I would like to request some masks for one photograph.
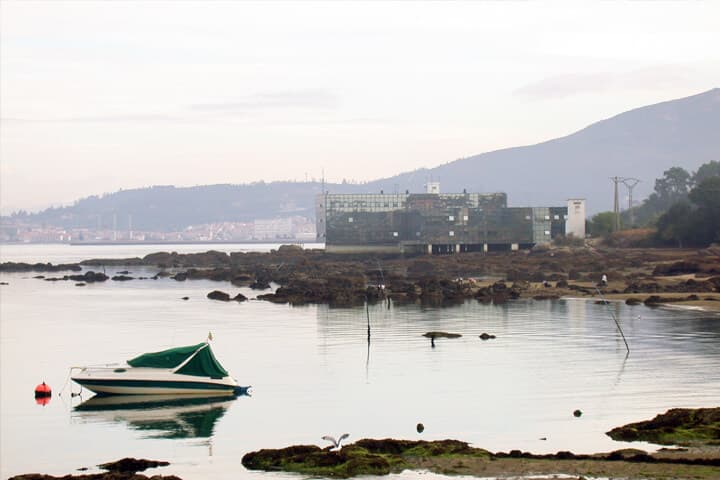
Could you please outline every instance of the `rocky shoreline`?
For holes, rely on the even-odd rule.
[[[35,276],[46,281],[73,281],[85,284],[100,281],[158,280],[165,277],[178,281],[201,279],[227,283],[233,286],[267,290],[273,284],[278,286],[275,291],[258,295],[258,300],[295,305],[325,303],[335,306],[350,306],[389,299],[397,303],[453,304],[470,299],[495,304],[518,298],[531,298],[538,301],[569,297],[599,298],[599,291],[605,298],[653,306],[670,303],[720,311],[720,246],[697,250],[661,249],[633,249],[546,247],[525,251],[406,257],[398,256],[335,255],[319,250],[305,250],[292,244],[267,253],[228,253],[213,251],[190,254],[159,252],[141,258],[113,259],[94,259],[67,265],[4,263],[0,265],[0,272],[51,272],[99,268],[156,268],[157,274],[145,277],[134,277],[129,270],[116,271],[112,276],[92,271],[59,277]],[[603,274],[609,276],[608,284],[599,288],[597,284]]]
[[[533,475],[563,474],[568,475],[632,478],[681,478],[720,479],[720,407],[699,409],[673,409],[650,420],[616,428],[607,433],[612,437],[625,440],[650,440],[662,439],[662,443],[692,445],[693,449],[662,449],[654,454],[632,448],[589,455],[562,451],[552,454],[539,455],[517,450],[494,453],[458,440],[420,441],[389,439],[363,439],[339,449],[328,448],[322,449],[314,445],[299,445],[278,449],[265,449],[246,454],[242,460],[242,465],[251,470],[291,472],[314,476],[346,478],[362,475],[384,475],[405,470],[429,470],[437,473],[480,476]]]
[[[362,439],[339,450],[322,449],[313,445],[298,445],[280,449],[268,449],[247,453],[242,460],[243,465],[250,470],[293,472],[314,477],[349,478],[364,475],[385,475],[406,470],[426,470],[443,474],[481,476],[532,475],[610,475],[625,478],[683,478],[716,479],[720,473],[720,458],[713,456],[698,458],[665,455],[659,456],[640,450],[631,449],[588,455],[563,451],[552,454],[538,455],[517,450],[493,453],[457,440],[419,441],[388,439]]]

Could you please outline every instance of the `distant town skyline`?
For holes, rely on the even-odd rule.
[[[323,170],[328,181],[371,180],[506,147],[532,144],[571,133],[597,121],[640,106],[696,94],[718,86],[720,55],[712,45],[720,44],[719,2],[460,2],[456,3],[366,2],[69,2],[56,1],[0,2],[0,211],[33,210],[67,203],[89,195],[160,184],[192,185],[320,178]]]

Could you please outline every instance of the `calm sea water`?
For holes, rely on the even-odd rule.
[[[294,478],[290,475],[249,472],[239,462],[245,452],[300,443],[325,445],[320,436],[350,433],[351,438],[459,439],[490,450],[506,450],[598,452],[630,446],[610,439],[603,433],[616,426],[647,418],[673,407],[717,406],[720,399],[720,316],[694,311],[613,304],[632,349],[629,357],[606,307],[582,300],[537,301],[523,300],[496,306],[471,302],[448,308],[425,308],[418,306],[370,306],[372,341],[368,349],[365,308],[292,307],[256,301],[241,304],[214,302],[204,296],[215,288],[254,297],[258,292],[209,281],[139,280],[74,287],[74,282],[44,282],[26,274],[2,274],[0,293],[0,477],[29,472],[60,474],[129,456],[171,461],[172,465],[155,471],[176,474],[186,479]],[[60,397],[70,366],[122,361],[144,352],[203,341],[211,330],[214,335],[213,349],[221,362],[243,385],[253,385],[253,396],[194,403],[175,402],[139,405],[106,405],[84,392],[81,397],[70,397],[79,387],[69,383]],[[19,245],[11,251],[2,246],[2,261],[72,261],[99,256],[134,256],[148,253],[107,252],[105,247],[30,246],[26,252]],[[55,392],[48,405],[36,405],[32,389],[45,380]],[[461,339],[440,339],[434,349],[421,334],[432,329],[460,333]],[[496,340],[482,341],[477,336],[485,331],[497,335]],[[71,248],[83,248],[81,258],[67,252]],[[132,270],[134,275],[153,274],[154,270]],[[426,425],[423,434],[415,432],[418,421]],[[572,416],[575,408],[584,411],[581,418]],[[655,448],[645,444],[632,444],[640,448]]]
[[[281,243],[259,243],[255,244],[195,244],[129,245],[80,245],[58,244],[0,244],[0,261],[5,262],[49,263],[57,264],[78,262],[89,259],[142,257],[148,254],[162,251],[184,253],[197,253],[212,250],[226,252],[268,252],[279,247]],[[316,243],[301,244],[305,248],[324,248],[324,244]]]

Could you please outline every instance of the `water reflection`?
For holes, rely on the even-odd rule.
[[[216,424],[237,397],[231,394],[199,397],[186,395],[131,395],[95,396],[74,407],[72,416],[85,422],[112,423],[125,424],[129,429],[143,432],[146,438],[182,439],[191,438],[211,438]]]

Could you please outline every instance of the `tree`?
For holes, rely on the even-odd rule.
[[[718,220],[720,220],[720,176],[711,176],[701,181],[689,194],[690,200],[701,209],[708,209],[719,214]]]
[[[654,224],[662,214],[668,210],[674,203],[687,198],[688,191],[692,183],[693,178],[687,171],[680,167],[673,167],[663,172],[663,177],[655,180],[654,192],[639,206],[633,208],[633,214],[635,225],[641,226]],[[625,211],[622,215],[623,221],[628,222],[630,218],[629,211]]]
[[[665,171],[662,178],[657,179],[655,183],[655,190],[640,206],[633,208],[633,216],[637,225],[646,226],[654,225],[659,226],[661,216],[669,211],[672,206],[681,201],[690,201],[692,209],[688,213],[692,222],[686,223],[685,227],[690,228],[695,236],[687,236],[685,240],[698,245],[707,243],[708,238],[718,238],[707,232],[702,234],[703,221],[705,226],[715,225],[713,215],[718,213],[703,208],[704,203],[713,202],[708,195],[712,192],[697,188],[707,179],[720,177],[720,161],[711,161],[700,166],[696,172],[692,175],[680,167],[674,167]],[[675,239],[669,243],[677,243],[680,232],[672,234],[666,230],[663,234]],[[630,216],[628,210],[622,213],[623,220],[627,222]],[[692,187],[696,191],[693,198],[689,198],[689,191]],[[665,227],[670,219],[666,217],[663,220]],[[716,187],[710,187],[711,191]],[[673,213],[678,213],[678,209]]]
[[[691,176],[687,171],[680,167],[672,167],[664,172],[662,178],[656,180],[654,190],[657,195],[659,200],[668,202],[670,204],[674,203],[688,194],[688,191],[691,184]]]
[[[692,233],[688,231],[692,220],[693,209],[688,201],[680,201],[671,206],[669,210],[660,216],[657,222],[657,230],[656,237],[660,243],[667,244],[676,245],[681,249],[687,242],[688,238],[692,238]]]
[[[676,244],[680,247],[687,246],[705,246],[711,243],[720,241],[720,176],[711,176],[701,181],[688,195],[689,202],[685,200],[674,203],[667,212],[660,216],[657,223],[657,238],[659,242],[669,244]]]
[[[588,227],[589,233],[593,236],[597,237],[609,235],[613,230],[615,213],[608,211],[599,213],[593,216],[589,223]]]
[[[720,241],[720,176],[712,176],[703,180],[690,192],[689,197],[692,202],[697,206],[697,210],[693,215],[694,224],[692,232],[698,244],[707,245],[711,243]]]
[[[693,176],[692,179],[694,185],[698,185],[704,180],[711,177],[716,176],[720,176],[720,161],[711,161],[700,166]]]

